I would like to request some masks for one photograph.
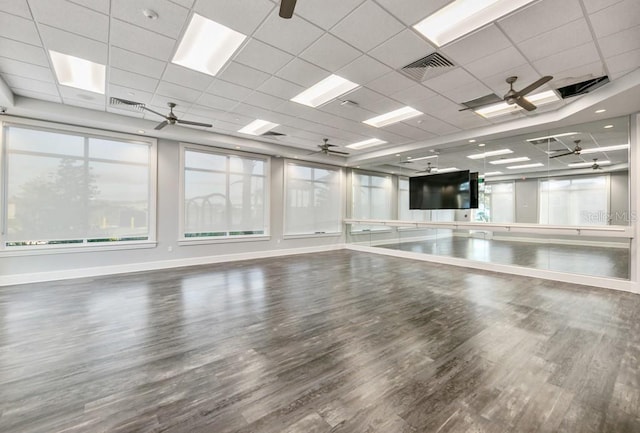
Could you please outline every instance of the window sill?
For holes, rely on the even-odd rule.
[[[249,236],[226,237],[214,238],[184,238],[178,240],[178,245],[181,246],[203,245],[212,244],[235,243],[242,242],[268,241],[272,237],[268,235],[259,235],[253,236],[247,235]]]
[[[77,246],[77,244],[70,244],[67,246],[58,245],[50,246],[27,246],[5,247],[0,253],[0,257],[28,256],[76,253],[98,252],[119,250],[148,249],[155,248],[158,242],[152,241],[141,241],[142,242],[112,243],[105,243],[100,245],[92,244],[82,244],[82,246]]]

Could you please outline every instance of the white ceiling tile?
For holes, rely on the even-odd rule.
[[[112,67],[113,68],[109,68],[109,82],[115,84],[140,90],[147,92],[155,92],[159,82],[159,80],[120,69]]]
[[[253,106],[246,104],[240,104],[233,108],[233,112],[241,115],[249,117],[253,119],[260,119],[264,120],[271,121],[271,111],[263,108]]]
[[[290,99],[298,94],[304,90],[304,87],[298,85],[285,80],[279,78],[275,76],[272,76],[264,83],[257,89],[261,92],[276,96],[282,99]]]
[[[594,43],[588,43],[583,45],[533,62],[534,67],[544,75],[554,75],[555,73],[579,66],[595,62],[601,60]]]
[[[47,68],[6,58],[0,57],[0,73],[10,74],[27,78],[35,79],[40,81],[55,82],[54,76],[49,68]]]
[[[41,93],[30,90],[22,89],[16,89],[15,94],[18,95],[30,98],[59,103],[62,103],[62,99],[59,96]]]
[[[178,39],[185,23],[189,10],[166,0],[154,0],[148,7],[158,14],[157,19],[148,19],[142,12],[145,7],[144,2],[125,0],[111,0],[111,13],[113,17],[174,39]]]
[[[105,109],[104,104],[94,103],[92,101],[88,101],[80,99],[70,98],[63,98],[63,104],[78,107],[88,109],[99,111],[104,111]]]
[[[636,49],[636,50],[610,57],[605,60],[608,69],[615,77],[623,75],[626,73],[639,68],[640,66],[640,49]]]
[[[3,74],[2,77],[6,83],[14,92],[18,89],[22,89],[52,95],[59,95],[56,84],[51,82],[40,81],[20,76],[8,74]]]
[[[471,84],[476,83],[477,79],[468,73],[467,71],[462,68],[455,68],[439,76],[425,81],[423,85],[436,92],[441,93],[454,88]]]
[[[337,75],[345,78],[353,82],[363,85],[392,71],[392,69],[372,58],[366,55],[363,55],[346,66],[337,71]]]
[[[513,41],[517,43],[553,29],[573,20],[583,17],[583,13],[579,0],[564,0],[560,2],[553,0],[543,0],[534,3],[520,11],[505,18],[499,20],[498,24]]]
[[[268,79],[270,75],[268,74],[252,68],[235,62],[230,62],[218,76],[220,79],[253,89],[258,87]]]
[[[378,3],[393,15],[408,26],[412,26],[441,8],[448,4],[452,0],[432,0],[428,1],[420,0],[404,0],[400,1],[396,0],[377,0]]]
[[[2,48],[0,52],[1,56],[28,63],[36,64],[36,65],[48,67],[49,65],[47,56],[43,48],[39,46],[36,46],[13,40],[4,38],[0,38],[0,45]]]
[[[361,122],[365,120],[375,116],[375,113],[372,112],[357,106],[351,106],[343,105],[338,101],[333,101],[324,105],[320,108],[321,110],[340,117],[340,118],[353,120],[354,121]]]
[[[187,8],[191,8],[193,5],[195,1],[196,0],[171,0],[172,2]],[[97,0],[95,1],[99,1],[101,0]]]
[[[331,75],[329,72],[298,58],[296,58],[289,63],[276,73],[277,76],[302,86],[306,88],[311,86]]]
[[[328,33],[326,33],[300,54],[300,57],[320,67],[331,71],[335,71],[351,62],[362,55],[362,53]]]
[[[372,50],[367,54],[378,60],[394,69],[403,67],[436,51],[432,46],[414,32],[410,30],[406,29]]]
[[[106,110],[107,112],[123,116],[130,117],[140,118],[140,119],[144,117],[144,113],[137,111],[129,110],[131,109],[119,108],[122,106],[113,106],[107,105]]]
[[[231,83],[218,79],[216,79],[209,87],[207,90],[207,93],[218,96],[220,96],[227,99],[241,101],[247,97],[252,93],[252,89]]]
[[[561,71],[553,72],[554,80],[550,83],[556,88],[577,83],[605,75],[605,69],[603,63],[599,60],[594,61],[594,62],[569,68]]]
[[[30,19],[32,18],[30,10],[26,0],[0,0],[0,10],[1,10],[10,14],[19,16]]]
[[[173,98],[178,98],[182,100],[188,102],[193,103],[199,98],[202,93],[202,91],[191,89],[177,84],[171,83],[165,81],[161,81],[158,85],[156,92],[157,94]]]
[[[625,29],[637,26],[640,21],[640,7],[637,0],[625,0],[597,12],[589,16],[592,28],[598,38],[613,34]]]
[[[295,13],[326,30],[329,29],[363,2],[365,0],[325,0],[321,1],[301,1],[296,4]]]
[[[366,106],[370,104],[374,103],[384,97],[383,94],[377,92],[372,90],[365,87],[360,87],[345,95],[345,97],[339,99],[352,101],[356,103],[361,106]]]
[[[153,93],[149,92],[145,92],[141,90],[130,87],[118,85],[113,83],[109,83],[107,88],[109,96],[139,102],[146,104],[150,104],[153,97]]]
[[[165,63],[156,59],[136,53],[131,52],[117,47],[112,47],[110,62],[112,66],[120,69],[124,69],[142,75],[158,79],[162,77],[165,67]]]
[[[87,8],[62,0],[30,0],[30,5],[35,18],[37,22],[54,27],[99,41],[106,40],[109,32],[109,17],[103,14]]]
[[[59,90],[62,97],[65,102],[70,99],[80,101],[84,101],[84,103],[92,105],[102,105],[103,110],[104,109],[106,101],[105,95],[87,91],[67,86],[60,85]]]
[[[332,33],[362,51],[367,52],[404,29],[404,27],[400,22],[371,0],[368,0],[355,10],[331,29]]]
[[[640,49],[640,25],[625,30],[599,39],[598,44],[602,53],[605,58],[610,57],[630,51]]]
[[[395,100],[407,105],[411,106],[415,103],[434,96],[437,94],[429,89],[419,84],[415,84],[410,87],[391,94],[390,97]]]
[[[416,127],[436,135],[440,136],[454,133],[460,131],[460,128],[459,128],[441,120],[426,114],[420,118],[418,123]]]
[[[237,101],[206,93],[203,93],[197,101],[197,105],[224,111],[228,111],[234,108],[238,103]]]
[[[267,16],[278,15],[274,13],[276,5],[268,0],[206,0],[204,1],[198,1],[195,6],[195,12],[203,16],[248,36],[252,34],[265,19]]]
[[[587,24],[586,20],[581,18],[522,42],[518,46],[521,52],[531,61],[538,60],[568,49],[579,46],[592,41],[591,33]]]
[[[172,57],[174,49],[176,45],[176,40],[141,28],[116,19],[111,19],[111,28],[110,41],[112,45],[131,51],[164,61],[168,61]]]
[[[170,63],[168,63],[162,77],[162,80],[187,87],[193,89],[201,90],[203,91],[209,87],[214,80],[212,76],[177,65]]]
[[[46,49],[55,51],[84,59],[101,64],[106,65],[108,58],[108,44],[100,42],[55,28],[44,25],[40,25],[40,33]]]
[[[383,96],[379,99],[375,101],[366,103],[361,105],[361,108],[363,108],[378,115],[390,112],[403,107],[401,103],[400,105],[397,101]]]
[[[441,50],[445,56],[454,62],[460,64],[466,64],[483,58],[493,53],[512,46],[510,41],[496,25],[489,25],[463,38],[446,45]]]
[[[280,105],[284,100],[268,94],[259,92],[254,92],[248,97],[243,100],[243,104],[247,104],[268,109],[272,109]]]
[[[610,6],[621,1],[622,0],[582,0],[583,3],[588,14],[590,14]]]
[[[440,95],[435,96],[415,103],[412,107],[424,113],[432,115],[432,116],[441,120],[446,121],[450,113],[457,113],[461,107],[452,101]]]
[[[472,74],[480,79],[492,76],[506,69],[523,65],[527,63],[527,61],[516,48],[512,47],[507,48],[492,54],[482,59],[470,63],[465,66],[465,69]]]
[[[110,11],[110,2],[103,0],[68,0],[75,3],[108,15]]]
[[[235,57],[233,61],[258,69],[267,73],[272,74],[280,69],[294,58],[292,55],[252,38],[247,43]]]
[[[294,15],[292,18],[283,23],[283,19],[276,14],[272,14],[259,29],[255,32],[254,37],[264,42],[277,47],[293,55],[298,55],[315,41],[323,34],[323,30],[316,26]]]
[[[415,140],[426,140],[435,136],[436,135],[411,125],[402,122],[400,123],[393,124],[385,127],[386,130],[395,134]]]
[[[366,84],[366,87],[378,92],[386,95],[398,92],[414,86],[416,82],[397,72],[393,71]]]
[[[39,45],[41,44],[37,29],[34,22],[32,20],[19,17],[0,11],[0,36],[3,37],[35,45]]]

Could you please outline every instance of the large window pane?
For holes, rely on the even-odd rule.
[[[303,166],[296,163],[287,163],[287,170],[285,188],[285,234],[293,235],[299,234],[336,233],[341,232],[342,218],[342,200],[340,174],[339,169],[330,169],[307,166]]]
[[[543,180],[539,182],[540,204],[540,223],[555,225],[609,225],[608,192],[608,178],[605,174],[601,176],[588,176],[573,178]]]
[[[352,218],[389,220],[393,218],[391,208],[391,178],[387,176],[357,173],[353,173],[352,192]],[[356,231],[365,229],[376,230],[385,230],[385,226],[376,226],[366,227],[354,226],[352,230]]]
[[[7,198],[6,212],[7,230],[5,246],[30,246],[54,244],[78,244],[138,240],[146,240],[150,238],[149,216],[151,211],[150,145],[119,140],[94,138],[78,134],[61,133],[8,125],[5,129],[6,145],[6,184]]]
[[[399,178],[398,190],[398,219],[404,221],[429,221],[430,219],[429,210],[409,209],[409,179],[405,178]]]
[[[184,148],[184,185],[183,238],[195,238],[219,237],[266,234],[267,229],[267,198],[266,159],[245,156],[220,154],[201,150]]]

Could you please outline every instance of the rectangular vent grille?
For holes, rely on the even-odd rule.
[[[542,145],[546,145],[559,142],[556,138],[552,137],[549,138],[529,141],[532,144],[537,146]]]
[[[436,52],[434,52],[401,68],[401,71],[408,76],[413,79],[420,82],[424,81],[427,77],[428,74],[431,78],[430,72],[436,69],[449,68],[456,66],[451,61],[442,55]]]

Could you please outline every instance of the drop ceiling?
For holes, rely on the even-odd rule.
[[[275,138],[257,137],[270,153],[305,157],[326,139],[351,154],[347,158],[315,156],[339,164],[388,163],[400,152],[457,146],[468,137],[544,128],[546,122],[594,121],[603,116],[592,114],[597,106],[606,107],[611,117],[640,111],[640,100],[626,95],[637,95],[640,84],[640,3],[636,0],[540,0],[437,49],[411,27],[446,4],[447,0],[298,0],[292,20],[279,18],[277,0],[13,0],[0,2],[0,76],[14,95],[7,113],[60,121],[64,113],[87,125],[133,133],[143,130],[150,135],[219,145],[247,137],[237,131],[257,118],[280,124],[273,130],[286,135]],[[460,111],[463,102],[494,93],[501,97],[508,89],[505,78],[516,74],[518,89],[547,74],[555,77],[540,90],[550,90],[607,74],[611,82],[591,94],[555,102],[530,113],[522,112],[485,120],[471,111]],[[194,12],[248,36],[244,43],[215,77],[199,73],[170,62]],[[83,91],[58,84],[48,54],[49,49],[107,65],[106,95]],[[334,73],[360,85],[355,91],[314,109],[289,101],[294,95]],[[168,112],[167,102],[175,102],[177,116],[214,125],[212,129],[172,126],[156,133],[152,128],[162,119],[155,115],[109,104],[110,96],[142,102],[155,111]],[[422,82],[401,74],[401,67],[436,51],[454,63],[454,67],[430,71]],[[369,127],[362,121],[408,105],[425,113],[421,116],[382,128]],[[359,150],[343,148],[347,145],[373,138],[388,142],[382,146]],[[157,19],[145,17],[144,9],[156,11]]]

